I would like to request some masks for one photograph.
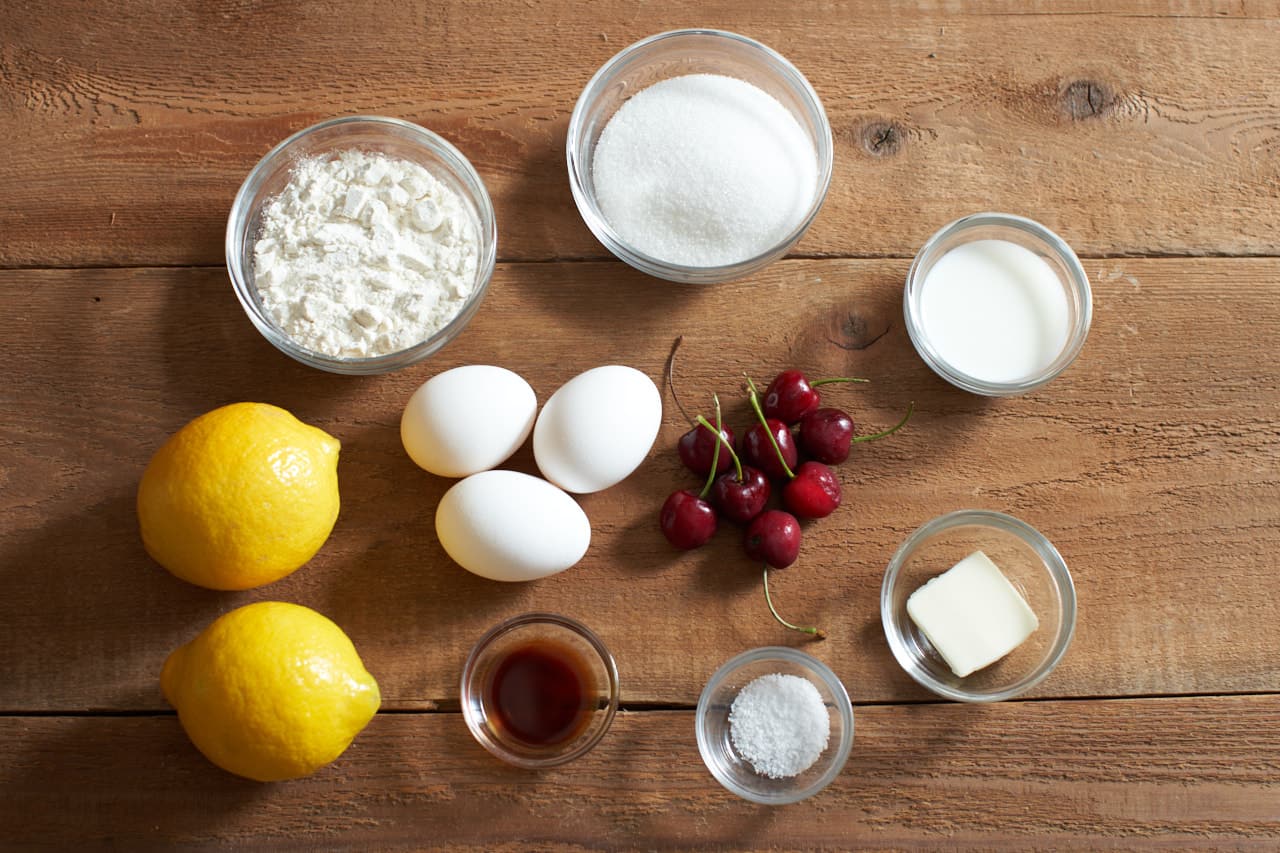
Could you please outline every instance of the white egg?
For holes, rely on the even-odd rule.
[[[446,477],[464,477],[496,467],[510,457],[527,439],[533,427],[537,408],[536,395],[527,382],[517,374],[504,368],[485,365],[470,365],[452,369],[436,375],[419,387],[409,399],[401,418],[401,439],[407,453],[416,464],[434,474]]]
[[[444,494],[437,508],[435,519],[437,537],[449,556],[465,569],[481,577],[506,582],[535,580],[563,571],[578,562],[589,547],[591,531],[588,518],[572,497],[544,480],[519,472],[496,470],[475,474],[455,484]]]
[[[630,475],[646,457],[658,433],[662,416],[661,395],[651,379],[642,372],[626,366],[608,365],[589,370],[568,381],[547,400],[535,425],[533,443],[535,458],[540,471],[548,480],[569,492],[588,493],[608,488]]]

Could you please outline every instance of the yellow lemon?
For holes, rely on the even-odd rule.
[[[136,503],[145,550],[168,571],[192,583],[219,590],[242,590],[273,582],[306,564],[328,538],[340,510],[336,470],[340,442],[320,429],[304,424],[284,409],[261,403],[236,403],[208,412],[179,429],[154,455],[141,479]]]
[[[166,700],[177,709],[179,720],[194,745],[213,763],[233,773],[259,781],[276,781],[306,776],[339,757],[372,718],[381,703],[378,684],[365,669],[351,641],[335,623],[307,607],[281,602],[259,602],[239,608],[220,617],[195,639],[170,654],[159,679]]]

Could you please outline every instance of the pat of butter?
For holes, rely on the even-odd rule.
[[[1027,603],[995,564],[980,550],[962,560],[943,574],[930,580],[910,595],[907,602],[908,615],[958,677],[964,677],[999,660],[1027,639],[1038,627],[1038,619]]]

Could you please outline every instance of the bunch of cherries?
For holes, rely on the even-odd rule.
[[[822,406],[817,386],[868,380],[842,377],[810,381],[799,370],[783,370],[762,394],[747,376],[748,401],[758,420],[738,439],[733,429],[722,423],[719,399],[715,398],[715,424],[698,414],[691,429],[679,439],[677,449],[684,466],[707,479],[700,492],[682,488],[667,497],[660,514],[660,529],[674,547],[687,550],[702,546],[714,536],[721,517],[746,526],[744,545],[748,557],[765,564],[765,595],[775,619],[788,627],[821,637],[821,631],[792,625],[778,616],[768,596],[768,568],[784,569],[797,559],[802,539],[800,519],[825,518],[839,507],[842,497],[840,482],[831,466],[847,460],[853,443],[873,441],[895,433],[910,419],[914,404],[894,427],[871,435],[855,436],[853,419],[841,409]],[[776,488],[780,487],[782,509],[766,508]]]

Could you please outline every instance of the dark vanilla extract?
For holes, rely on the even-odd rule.
[[[535,639],[511,649],[494,668],[487,682],[483,699],[487,718],[503,737],[538,749],[566,743],[581,734],[589,722],[596,689],[588,661],[582,652],[568,645],[550,639]]]

